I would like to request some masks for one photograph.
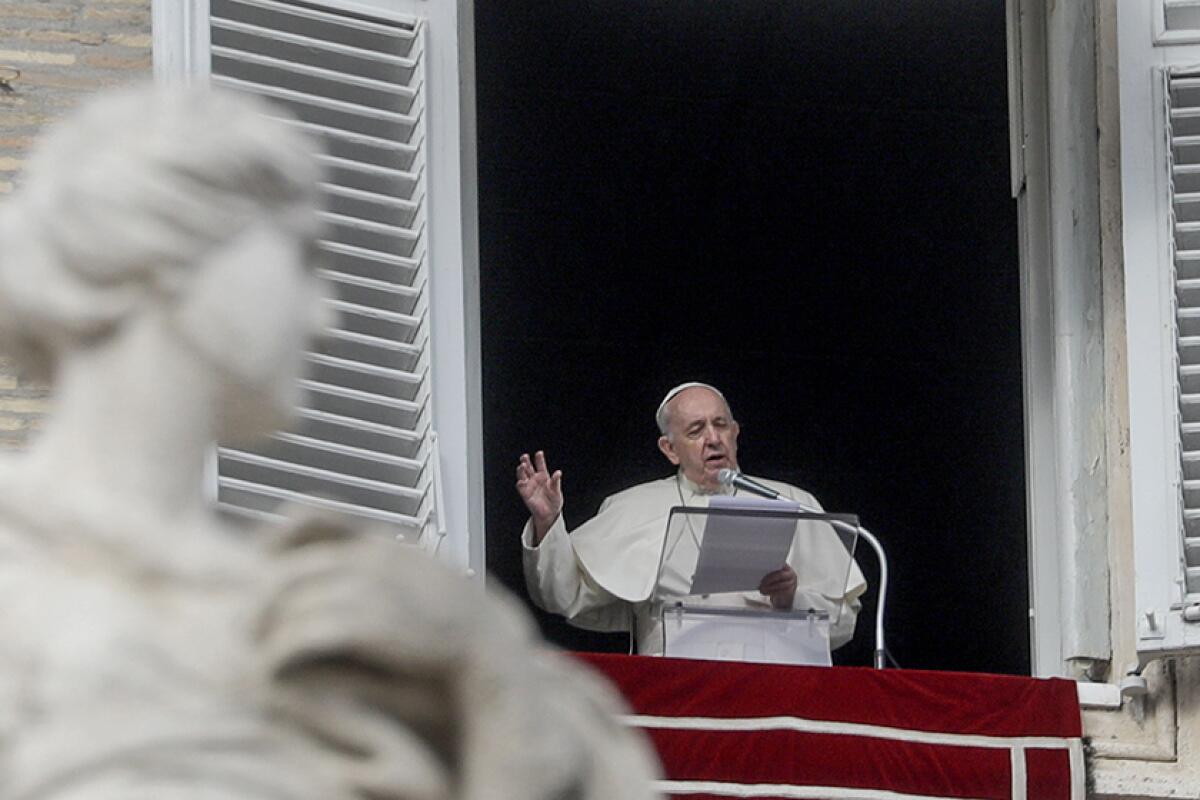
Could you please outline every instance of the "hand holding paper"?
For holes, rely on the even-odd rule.
[[[788,609],[792,607],[797,585],[797,575],[791,567],[785,564],[782,568],[769,573],[763,578],[758,588],[759,592],[769,597],[773,607],[779,609]]]
[[[786,563],[796,528],[795,519],[718,513],[722,510],[737,511],[757,510],[794,511],[799,507],[793,503],[736,497],[715,496],[710,502],[709,509],[719,512],[709,515],[703,534],[702,546],[691,588],[692,595],[770,589],[762,592],[771,596],[773,607],[790,607],[796,584],[796,574]]]

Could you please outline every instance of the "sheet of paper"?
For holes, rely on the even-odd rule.
[[[764,576],[784,566],[796,528],[796,520],[720,514],[708,516],[691,589],[693,595],[756,590]],[[799,506],[794,503],[755,498],[716,496],[710,499],[709,509],[747,509],[798,510]]]

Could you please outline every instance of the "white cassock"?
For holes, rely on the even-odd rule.
[[[561,513],[539,546],[533,547],[532,521],[527,523],[522,534],[524,570],[530,597],[542,609],[565,616],[573,626],[598,631],[633,630],[641,654],[662,654],[662,597],[677,598],[688,593],[699,552],[699,539],[687,524],[675,524],[668,534],[667,521],[671,507],[707,507],[710,496],[681,474],[638,485],[606,498],[596,516],[568,534]],[[851,639],[867,582],[832,526],[825,522],[801,521],[787,561],[797,574],[798,586],[792,608],[829,613],[832,624],[830,632],[831,647],[837,648]],[[770,608],[769,599],[756,591],[688,598],[690,604]],[[785,483],[756,479],[791,499],[815,508],[821,508],[811,494]],[[665,554],[661,580],[658,574],[659,558]]]

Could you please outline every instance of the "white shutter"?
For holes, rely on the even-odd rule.
[[[255,450],[220,449],[218,459],[218,504],[224,510],[256,518],[270,517],[283,500],[335,509],[365,519],[395,524],[408,531],[424,531],[433,520],[437,463],[431,425],[425,209],[424,23],[420,20],[344,11],[295,0],[211,0],[209,24],[212,84],[268,98],[289,109],[295,125],[319,140],[325,151],[324,216],[328,234],[321,244],[328,261],[322,273],[336,288],[337,327],[319,340],[308,356],[309,367],[299,425]]]
[[[1200,451],[1200,46],[1194,43],[1200,30],[1186,31],[1191,3],[1159,0],[1118,5],[1118,50],[1120,78],[1121,186],[1126,339],[1128,348],[1129,444],[1137,648],[1141,659],[1200,652]]]
[[[1200,604],[1200,70],[1177,69],[1168,72],[1166,89],[1173,242],[1172,248],[1176,302],[1175,327],[1177,348],[1179,415],[1179,451],[1181,478],[1182,585],[1185,605]]]

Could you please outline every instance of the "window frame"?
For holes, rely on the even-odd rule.
[[[1093,420],[1094,408],[1105,403],[1104,338],[1100,268],[1099,161],[1096,142],[1097,100],[1093,3],[1082,3],[1049,11],[1038,0],[1007,0],[1012,191],[1018,205],[1026,456],[1032,675],[1084,677],[1101,672],[1113,655],[1110,630],[1107,427]]]
[[[451,564],[482,575],[484,559],[478,237],[473,75],[474,35],[470,0],[372,0],[365,2],[322,0],[323,4],[349,10],[379,8],[428,18],[433,29],[455,31],[453,48],[436,38],[431,45],[431,97],[447,100],[433,125],[434,152],[439,182],[456,175],[459,189],[458,214],[443,214],[433,223],[431,248],[438,248],[432,281],[434,408],[442,467],[441,487],[448,531],[446,558]],[[1064,507],[1071,493],[1060,491],[1064,464],[1078,463],[1084,452],[1062,423],[1062,411],[1072,399],[1054,370],[1064,355],[1054,353],[1055,309],[1040,304],[1052,279],[1050,268],[1052,244],[1049,221],[1052,215],[1072,212],[1049,194],[1047,160],[1033,151],[1050,147],[1056,133],[1050,120],[1028,110],[1047,104],[1047,65],[1035,55],[1030,36],[1047,23],[1028,0],[1009,0],[1010,100],[1013,129],[1013,197],[1026,193],[1022,214],[1021,282],[1027,455],[1032,669],[1034,675],[1066,674],[1064,639],[1078,612],[1077,598],[1063,595],[1064,575],[1076,586],[1075,564],[1061,553],[1067,542],[1061,526],[1072,519],[1072,510]],[[188,80],[199,72],[207,56],[206,26],[207,0],[154,0],[155,76],[160,80]],[[1107,582],[1107,564],[1093,545],[1088,581]],[[1107,630],[1085,634],[1108,648]],[[1095,186],[1095,165],[1082,178]],[[1099,613],[1108,616],[1107,588]],[[456,264],[449,264],[446,247],[454,251]]]

